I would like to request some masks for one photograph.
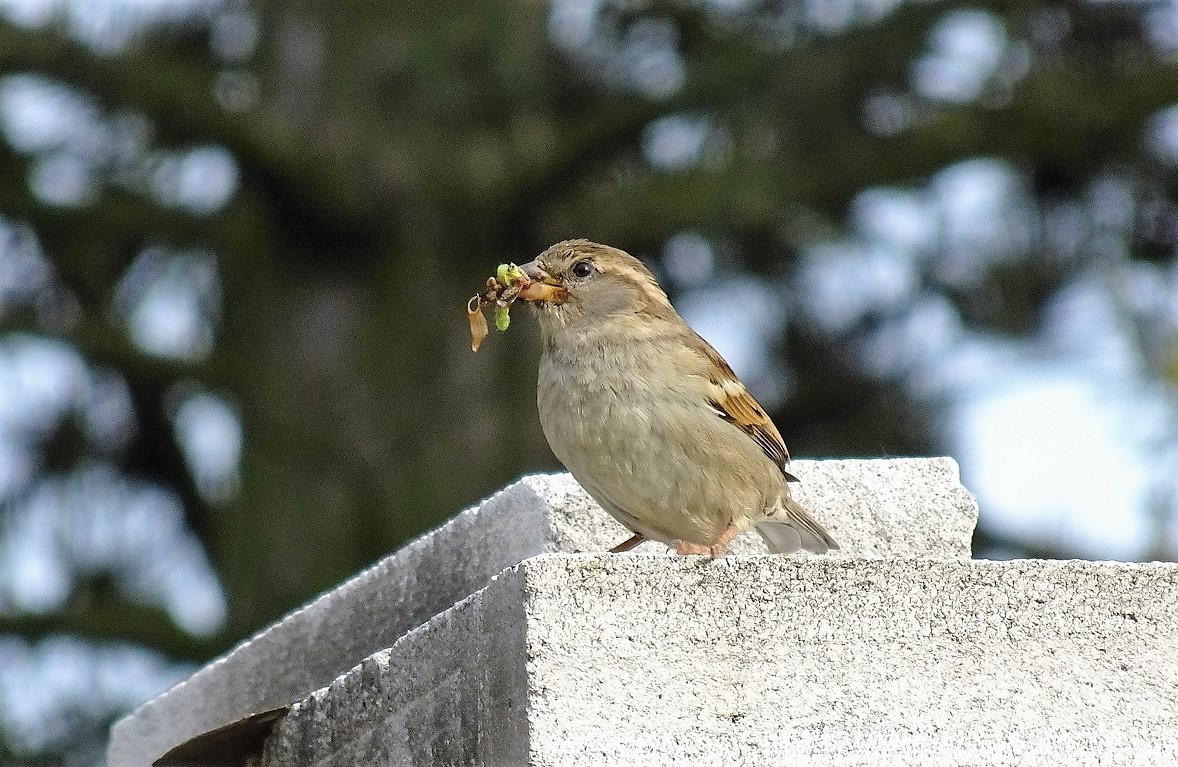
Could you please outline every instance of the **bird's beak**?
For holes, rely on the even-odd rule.
[[[518,298],[534,302],[546,302],[554,304],[562,304],[567,300],[568,294],[566,289],[540,265],[538,261],[534,260],[519,267],[526,274],[530,281],[519,290]]]

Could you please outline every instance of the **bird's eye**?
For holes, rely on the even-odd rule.
[[[573,276],[580,279],[584,279],[592,274],[594,268],[590,260],[581,260],[574,264],[571,270]]]

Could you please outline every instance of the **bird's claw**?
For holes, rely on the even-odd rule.
[[[701,545],[688,542],[681,539],[676,539],[670,542],[670,547],[677,555],[687,555],[710,556],[714,559],[721,558],[727,555],[727,546],[724,544],[717,544],[709,546]]]

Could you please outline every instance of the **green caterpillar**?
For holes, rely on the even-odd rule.
[[[509,287],[526,276],[522,270],[513,263],[509,264],[499,264],[496,271],[496,280],[505,287]],[[510,325],[509,306],[497,306],[495,310],[495,323],[498,331],[506,331]]]

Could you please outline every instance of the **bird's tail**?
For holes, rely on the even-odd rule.
[[[799,504],[791,498],[785,497],[782,502],[781,508],[773,510],[770,516],[756,524],[756,528],[771,552],[788,554],[803,548],[807,551],[818,554],[823,554],[833,549],[839,549],[839,545],[823,527]]]

